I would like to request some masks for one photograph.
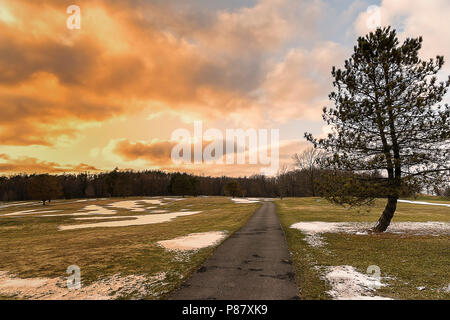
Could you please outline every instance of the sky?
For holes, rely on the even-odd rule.
[[[203,129],[256,129],[279,130],[279,165],[293,166],[292,155],[310,147],[304,138],[305,131],[321,137],[328,132],[321,116],[323,106],[331,106],[327,96],[332,90],[331,67],[342,65],[351,54],[357,38],[380,26],[393,25],[401,38],[424,36],[422,57],[427,59],[439,55],[450,58],[450,2],[446,0],[407,0],[373,1],[351,0],[128,0],[0,0],[0,174],[32,173],[97,172],[115,168],[139,170],[149,169],[178,170],[208,175],[246,176],[260,173],[262,164],[175,164],[170,156],[173,147],[172,134],[177,129],[194,130],[194,121],[202,121]],[[80,7],[81,29],[67,29],[67,9],[71,4]],[[444,66],[442,76],[450,75],[450,63]]]

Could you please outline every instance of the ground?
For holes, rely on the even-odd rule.
[[[295,280],[302,299],[382,298],[403,299],[450,299],[449,285],[450,245],[450,211],[448,206],[435,206],[427,204],[399,203],[392,225],[385,234],[370,234],[366,232],[378,218],[384,206],[384,200],[377,200],[374,207],[352,210],[332,205],[321,198],[302,198],[273,200],[283,232],[279,227],[272,205],[262,199],[233,199],[222,197],[190,197],[186,198],[159,197],[155,198],[98,199],[53,201],[45,206],[37,202],[0,203],[0,299],[166,299],[181,285],[194,281],[196,277],[189,277],[196,271],[207,273],[200,267],[231,263],[234,271],[251,262],[258,266],[249,265],[233,275],[246,277],[241,271],[250,271],[254,279],[275,279],[283,281],[292,278],[286,264],[295,272]],[[66,268],[72,264],[81,268],[82,289],[68,292],[66,284]],[[275,243],[278,248],[284,247],[285,256],[270,262],[276,255],[271,252]],[[429,198],[411,199],[450,205],[450,200]],[[221,282],[231,284],[234,280],[227,281],[225,271]],[[211,278],[219,279],[212,268]],[[274,268],[278,262],[284,267]],[[214,250],[224,241],[219,250]]]
[[[315,198],[297,198],[276,201],[277,211],[284,230],[296,272],[296,280],[301,290],[301,299],[330,299],[334,288],[330,279],[326,280],[327,272],[334,270],[335,274],[339,272],[344,275],[339,280],[343,283],[349,275],[366,276],[368,266],[379,266],[384,285],[369,294],[381,297],[399,299],[450,299],[449,285],[450,241],[448,230],[448,222],[450,222],[450,207],[399,203],[393,222],[421,222],[436,221],[445,222],[447,232],[434,233],[409,231],[396,233],[388,232],[384,234],[368,234],[364,232],[349,232],[333,231],[320,234],[322,245],[314,245],[313,241],[307,242],[309,236],[298,229],[290,228],[293,224],[310,221],[333,222],[366,222],[375,223],[384,207],[385,200],[377,200],[374,207],[357,210],[351,210],[332,205],[323,199]],[[439,203],[450,203],[441,199],[426,198],[417,200]]]
[[[108,284],[115,281],[108,277],[139,275],[149,279],[146,294],[126,290],[114,298],[135,298],[160,299],[177,286],[205,260],[219,243],[200,250],[179,252],[167,250],[156,242],[208,231],[219,231],[231,234],[243,226],[261,204],[257,203],[237,204],[225,197],[197,197],[199,198],[171,199],[162,199],[163,204],[157,206],[141,203],[141,209],[150,211],[154,215],[166,214],[163,210],[171,212],[202,212],[186,216],[181,216],[165,223],[105,228],[106,227],[68,230],[57,230],[61,225],[76,225],[97,222],[104,222],[104,220],[73,220],[78,217],[103,219],[107,216],[134,216],[146,214],[145,211],[133,211],[129,208],[118,208],[107,205],[123,201],[143,200],[143,198],[109,199],[100,199],[85,201],[76,200],[54,201],[45,207],[37,203],[27,202],[11,206],[7,204],[0,208],[0,279],[8,274],[20,278],[46,278],[67,277],[66,268],[70,265],[80,266],[83,286],[89,286],[102,279]],[[84,208],[93,205],[117,211],[106,214],[91,216]],[[27,298],[20,295],[5,295],[5,290],[0,289],[3,298]],[[41,214],[27,211],[36,209],[42,212],[53,211]],[[80,216],[72,216],[73,212],[85,214]],[[54,217],[43,217],[51,214]]]

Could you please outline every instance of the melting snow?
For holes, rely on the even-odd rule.
[[[219,231],[213,231],[215,232],[194,233],[181,237],[169,240],[159,241],[158,244],[164,247],[169,250],[185,251],[190,250],[196,250],[214,245],[219,242],[226,237],[226,233]]]
[[[128,220],[120,221],[110,221],[94,223],[90,224],[72,225],[62,225],[57,228],[62,231],[67,230],[82,229],[86,228],[105,227],[113,227],[132,226],[152,224],[167,222],[172,220],[178,217],[191,215],[200,213],[202,211],[193,211],[191,212],[175,212],[163,214],[153,215],[127,216],[123,216],[119,218],[129,219]],[[115,217],[116,220],[120,217]]]
[[[428,205],[439,206],[443,206],[450,207],[450,204],[434,203],[426,202],[422,201],[418,201],[402,200],[398,200],[398,202],[407,203],[415,204]]]
[[[387,285],[382,283],[380,278],[358,272],[351,266],[346,265],[342,266],[338,266],[326,267],[325,279],[330,283],[332,289],[327,292],[330,295],[336,300],[393,300],[390,298],[378,296],[373,296],[372,293],[378,288]]]
[[[301,222],[291,225],[291,228],[297,229],[306,234],[305,241],[312,246],[320,247],[325,244],[321,235],[324,233],[336,233],[343,232],[345,233],[362,235],[367,234],[367,230],[373,226],[373,223],[363,222],[325,222],[316,221],[312,222]],[[444,222],[392,222],[387,231],[386,232],[403,234],[404,233],[418,235],[431,235],[450,234],[450,223]]]
[[[0,295],[13,296],[17,298],[23,299],[64,300],[80,299],[87,300],[97,300],[116,299],[123,295],[128,295],[132,294],[138,297],[144,297],[152,294],[151,289],[163,281],[166,277],[165,273],[159,273],[153,276],[149,277],[142,275],[131,275],[122,277],[118,274],[102,279],[87,286],[83,286],[77,290],[69,290],[67,287],[67,278],[62,277],[56,278],[18,278],[4,271],[0,271]]]
[[[144,208],[142,203],[139,203],[139,201],[133,200],[130,200],[126,201],[121,201],[108,204],[108,206],[112,206],[116,208],[128,209],[129,210],[135,212],[143,212],[147,209]]]
[[[81,216],[102,215],[109,215],[116,214],[116,210],[112,210],[96,205],[88,205],[82,209],[82,211],[77,212],[69,214],[46,215],[39,217],[60,217],[77,216]]]
[[[167,210],[151,210],[150,213],[166,213],[169,211]],[[179,211],[188,211],[188,209],[182,209]]]
[[[36,214],[47,213],[53,213],[62,211],[63,210],[58,210],[42,211],[38,211],[38,209],[33,209],[35,210],[27,210],[21,211],[5,214],[2,216],[20,216]]]
[[[260,200],[256,198],[233,198],[231,199],[234,203],[241,204],[256,203],[260,202]]]

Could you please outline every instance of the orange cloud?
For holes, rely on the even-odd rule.
[[[261,117],[263,111],[255,94],[265,78],[268,54],[280,49],[293,33],[308,28],[297,28],[299,23],[313,24],[312,17],[319,15],[320,2],[308,1],[301,5],[291,0],[261,0],[253,7],[227,11],[207,12],[191,6],[176,6],[161,2],[137,1],[78,1],[82,16],[81,30],[67,30],[66,25],[68,1],[32,1],[19,0],[2,4],[9,17],[0,20],[0,145],[53,145],[61,137],[73,138],[80,133],[80,127],[118,117],[148,111],[174,110],[181,113],[188,112],[204,119],[218,119],[228,115],[234,119],[250,108],[255,119]],[[305,19],[300,19],[291,12],[295,6]]]
[[[101,171],[93,166],[86,164],[82,163],[77,165],[62,165],[54,162],[42,161],[38,159],[31,157],[12,158],[5,154],[0,154],[0,172],[5,173],[61,173],[92,172]]]
[[[143,160],[151,166],[155,165],[160,169],[170,171],[176,171],[181,170],[196,174],[206,174],[216,176],[226,175],[237,176],[250,175],[261,172],[261,170],[268,167],[267,165],[255,164],[249,164],[248,158],[249,156],[249,150],[248,145],[245,146],[246,164],[227,164],[223,159],[223,164],[217,163],[209,163],[205,162],[197,165],[193,163],[194,146],[191,145],[191,164],[175,165],[171,158],[171,153],[172,149],[177,143],[169,141],[139,142],[131,142],[125,139],[116,142],[112,152],[118,155],[125,160],[130,161]],[[279,149],[279,160],[280,166],[285,165],[290,166],[292,163],[292,155],[296,152],[300,152],[309,145],[305,142],[301,142],[297,140],[288,140],[286,141],[281,141]],[[224,155],[230,150],[226,150],[226,142],[222,140]],[[211,141],[203,141],[202,152],[210,142]],[[237,150],[237,145],[235,140],[233,153]],[[270,145],[267,152],[271,152]]]
[[[127,140],[122,140],[117,142],[113,150],[113,152],[117,154],[126,160],[131,161],[141,159],[146,161],[151,164],[166,164],[170,162],[170,157],[172,149],[176,143],[171,142],[167,141],[159,141],[151,143],[147,143],[139,142],[133,143]]]

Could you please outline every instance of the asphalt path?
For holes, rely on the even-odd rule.
[[[260,209],[255,212],[246,225],[223,242],[195,273],[182,284],[180,288],[176,290],[168,297],[172,300],[277,300],[298,299],[298,290],[295,280],[294,272],[284,234],[275,211],[275,205],[270,202],[265,202]]]

